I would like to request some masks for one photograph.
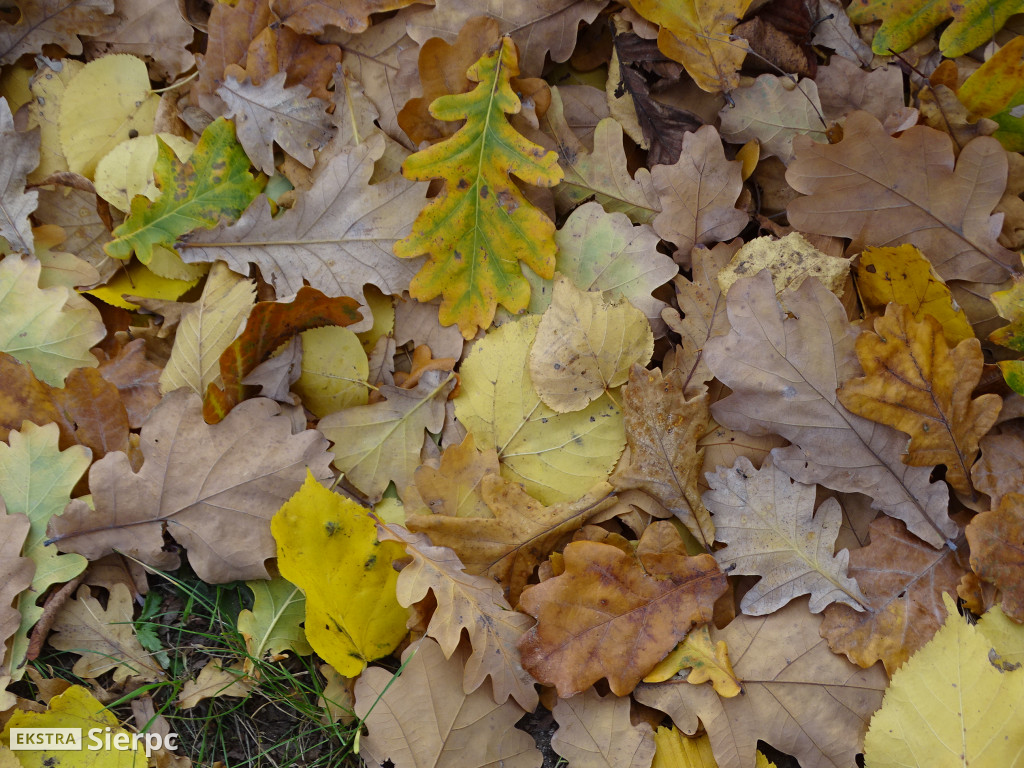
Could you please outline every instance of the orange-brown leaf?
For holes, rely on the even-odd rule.
[[[1007,615],[1019,622],[1024,622],[1024,494],[1010,493],[1004,496],[998,509],[981,513],[967,526],[966,533],[971,550],[970,564],[972,568],[982,579],[994,583],[1002,592],[1002,608]]]
[[[960,493],[971,494],[970,471],[978,452],[979,440],[993,425],[1001,408],[1001,397],[992,393],[972,399],[972,393],[981,378],[983,359],[980,344],[976,339],[966,339],[950,350],[939,322],[929,315],[924,316],[921,322],[914,320],[911,310],[903,305],[889,304],[884,317],[875,320],[875,332],[865,331],[856,341],[857,353],[867,376],[847,381],[838,392],[839,401],[853,413],[876,422],[893,426],[911,436],[905,461],[908,465],[923,467],[946,464],[946,480]]]
[[[626,696],[696,623],[707,622],[712,618],[714,600],[726,590],[726,578],[710,555],[688,557],[672,554],[646,555],[641,562],[611,545],[581,540],[567,545],[563,554],[565,573],[524,590],[519,607],[537,618],[539,623],[522,637],[519,645],[524,667],[543,684],[556,686],[560,697],[567,697],[584,690],[604,676],[615,695]]]
[[[457,517],[489,518],[494,516],[483,497],[481,484],[485,475],[499,473],[499,465],[495,448],[481,451],[476,448],[474,436],[468,433],[461,444],[448,446],[441,457],[439,469],[424,464],[415,471],[416,489],[425,505],[435,514]]]

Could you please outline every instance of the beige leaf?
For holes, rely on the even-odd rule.
[[[814,27],[812,40],[814,44],[832,48],[839,56],[858,61],[864,65],[871,65],[874,55],[869,45],[861,40],[849,19],[843,5],[837,0],[817,0],[816,9],[810,12],[817,21]]]
[[[685,260],[695,245],[727,240],[739,234],[746,225],[748,216],[734,206],[742,188],[741,162],[726,160],[721,139],[713,126],[704,126],[694,132],[688,132],[683,137],[681,153],[675,165],[656,165],[651,171],[653,183],[661,204],[661,212],[654,218],[653,225],[660,237],[677,245],[676,261]]]
[[[531,380],[541,400],[556,412],[565,413],[580,410],[609,390],[624,384],[634,364],[646,365],[653,352],[653,333],[642,312],[623,299],[611,304],[599,292],[585,292],[574,286],[567,277],[561,276],[555,280],[551,305],[542,317],[529,358]]]
[[[977,489],[991,496],[991,509],[998,509],[1003,496],[1008,493],[1024,493],[1024,437],[1017,430],[1001,434],[989,434],[981,438],[980,444],[982,455],[971,469],[971,477]]]
[[[855,580],[847,575],[849,553],[846,549],[832,555],[842,519],[842,511],[835,499],[828,499],[814,511],[815,486],[795,482],[773,466],[770,457],[759,471],[745,458],[739,458],[733,467],[719,467],[716,475],[707,475],[711,489],[702,498],[714,517],[718,540],[727,543],[726,547],[713,553],[724,571],[762,577],[743,597],[740,607],[747,615],[763,615],[774,612],[795,598],[810,593],[809,611],[816,614],[834,602],[844,603],[859,611],[866,600]]]
[[[6,149],[0,157],[0,237],[6,240],[12,251],[31,256],[34,252],[32,228],[28,217],[36,209],[38,193],[34,191],[25,192],[26,177],[35,167],[39,160],[40,139],[39,132],[21,133],[15,130],[13,116],[6,98],[0,98],[0,139]]]
[[[589,688],[581,695],[558,700],[552,713],[559,726],[551,741],[551,747],[574,768],[649,768],[655,751],[654,735],[651,726],[645,722],[633,726],[630,717],[630,698],[612,695],[600,696],[594,688]]]
[[[203,397],[210,383],[220,383],[219,357],[233,340],[252,308],[256,290],[255,282],[233,272],[222,263],[216,263],[208,276],[201,298],[184,310],[169,359],[160,377],[160,387],[166,393],[185,386]]]
[[[854,111],[865,110],[883,122],[894,113],[904,107],[903,75],[899,67],[890,65],[867,71],[841,54],[830,58],[828,66],[819,67],[814,79],[818,89],[822,111],[828,120],[841,120]]]
[[[497,706],[486,691],[479,689],[467,694],[463,691],[462,680],[468,652],[459,648],[447,662],[441,649],[432,639],[426,638],[411,646],[403,655],[404,670],[397,679],[380,667],[367,668],[357,683],[355,711],[370,732],[361,743],[361,754],[369,764],[380,764],[389,758],[396,768],[481,768],[499,765],[505,768],[540,768],[542,757],[530,735],[513,727],[525,712],[512,700]]]
[[[195,680],[186,680],[176,703],[183,709],[190,709],[205,699],[221,696],[244,698],[248,696],[255,683],[245,678],[240,661],[228,666],[211,658],[200,672]]]
[[[89,38],[85,44],[88,61],[106,53],[126,53],[149,58],[154,79],[158,81],[173,81],[178,75],[187,71],[195,65],[195,57],[189,48],[193,42],[194,29],[183,17],[176,4],[169,4],[161,0],[116,0],[112,22],[100,34]]]
[[[0,563],[3,567],[0,571],[0,642],[5,643],[19,628],[22,618],[20,611],[12,606],[19,594],[31,585],[36,568],[35,562],[31,558],[21,556],[22,548],[30,531],[31,522],[25,514],[7,514],[4,500],[0,496]],[[10,667],[11,658],[0,658],[5,666],[0,668]]]
[[[203,420],[201,399],[187,390],[178,390],[165,397],[143,426],[140,447],[145,460],[141,471],[134,473],[125,454],[113,451],[92,466],[89,477],[95,511],[79,499],[72,502],[61,516],[52,518],[48,533],[63,551],[77,552],[92,560],[116,550],[156,567],[175,569],[179,558],[164,551],[164,527],[188,551],[190,562],[201,579],[210,583],[270,577],[263,562],[277,554],[276,544],[270,532],[270,518],[303,483],[308,467],[317,478],[329,475],[330,454],[322,434],[310,429],[293,435],[291,421],[273,401],[260,398],[243,401],[219,424],[209,425]]]
[[[110,592],[106,608],[102,608],[98,600],[93,597],[87,584],[80,586],[76,598],[64,604],[52,627],[54,633],[47,642],[58,650],[71,651],[81,656],[72,669],[73,673],[83,678],[95,678],[112,669],[114,682],[123,682],[131,677],[134,681],[154,681],[166,679],[161,667],[140,644],[135,634],[133,619],[133,602],[128,587],[123,584],[114,584]]]

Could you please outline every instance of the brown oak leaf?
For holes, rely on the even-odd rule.
[[[655,752],[654,734],[651,726],[645,722],[633,725],[630,715],[630,698],[611,695],[601,696],[591,687],[580,695],[567,699],[559,699],[553,709],[554,720],[560,725],[551,740],[552,749],[576,768],[650,768]]]
[[[971,550],[970,565],[979,577],[996,585],[1002,592],[1002,608],[1007,615],[1018,622],[1024,622],[1024,494],[1009,493],[1004,496],[998,509],[984,512],[973,519],[965,530]]]
[[[73,55],[82,54],[83,48],[78,35],[94,35],[109,27],[113,21],[109,15],[114,11],[114,0],[19,0],[20,16],[16,23],[0,22],[0,64],[12,63],[25,53],[41,53],[44,45],[56,45]]]
[[[1003,496],[1012,492],[1024,492],[1024,435],[1019,431],[1014,430],[1000,434],[988,434],[980,439],[981,458],[972,466],[971,475],[975,488],[991,496],[991,508],[998,509]]]
[[[284,25],[302,34],[313,35],[323,34],[328,25],[337,27],[346,32],[360,33],[366,30],[370,25],[370,15],[400,9],[423,0],[272,0],[272,10]]]
[[[556,686],[559,696],[565,698],[584,690],[602,678],[607,678],[611,692],[622,697],[630,693],[649,671],[684,637],[694,624],[711,621],[714,602],[726,590],[726,578],[710,555],[646,554],[639,560],[614,546],[592,541],[578,541],[568,544],[563,553],[564,573],[523,591],[519,607],[538,619],[538,624],[526,633],[519,642],[523,665],[540,683]]]
[[[1000,395],[986,394],[972,399],[972,394],[980,379],[984,362],[980,342],[974,338],[966,339],[950,350],[939,321],[927,314],[917,322],[908,306],[889,303],[885,316],[874,320],[875,332],[865,331],[857,338],[856,351],[867,376],[845,381],[838,393],[838,400],[853,413],[881,424],[890,425],[912,436],[903,461],[912,466],[931,467],[942,463],[947,467],[946,480],[959,492],[971,496],[970,471],[978,452],[979,440],[994,424],[1003,403]]]
[[[492,448],[482,451],[476,448],[474,436],[467,434],[461,444],[448,446],[442,454],[438,469],[424,464],[415,470],[416,489],[424,504],[432,513],[455,517],[488,518],[494,516],[483,497],[482,482],[485,475],[499,473],[499,465],[496,450]]]

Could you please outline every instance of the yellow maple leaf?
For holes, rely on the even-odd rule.
[[[271,521],[271,529],[278,546],[278,564],[281,575],[303,590],[306,596],[306,637],[315,652],[346,678],[360,674],[366,662],[390,654],[406,634],[407,610],[398,603],[395,587],[399,573],[392,568],[393,559],[405,556],[403,548],[393,542],[378,542],[374,522],[358,504],[321,486],[311,474],[307,474],[306,482],[281,508]]]
[[[471,92],[440,97],[431,104],[431,115],[443,121],[467,120],[465,125],[452,137],[407,158],[402,167],[404,177],[415,180],[445,179],[444,189],[420,213],[409,236],[395,243],[394,253],[403,259],[429,254],[430,258],[410,283],[410,295],[424,302],[443,295],[439,316],[443,325],[457,324],[466,338],[491,325],[498,303],[515,314],[527,308],[531,289],[520,268],[520,260],[544,278],[553,277],[555,261],[554,223],[528,201],[510,179],[510,173],[529,184],[551,188],[562,180],[556,154],[528,141],[511,127],[504,115],[518,113],[522,105],[508,81],[519,73],[516,50],[510,38],[504,37],[499,47],[480,58],[466,73],[477,85]]]

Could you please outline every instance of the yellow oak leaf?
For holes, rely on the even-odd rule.
[[[866,331],[857,338],[856,351],[867,376],[847,381],[838,392],[839,401],[852,412],[870,420],[892,426],[912,436],[903,462],[909,465],[922,467],[946,464],[946,480],[958,491],[971,495],[970,470],[977,455],[979,439],[993,426],[1003,402],[998,395],[988,394],[972,399],[972,393],[981,378],[983,359],[980,343],[975,339],[966,339],[950,350],[938,320],[926,315],[922,322],[916,321],[906,306],[889,304],[885,316],[874,321],[875,332]]]
[[[306,596],[306,637],[313,649],[341,675],[351,677],[360,673],[368,661],[384,656],[391,652],[405,636],[408,613],[398,602],[396,594],[397,571],[391,566],[394,560],[405,555],[400,544],[378,541],[375,523],[358,504],[321,486],[311,474],[307,474],[306,482],[280,509],[271,522],[271,529],[278,546],[278,563],[281,575],[303,590]]]
[[[430,113],[441,121],[467,120],[454,136],[407,158],[401,169],[406,178],[422,181],[438,178],[446,180],[443,190],[421,211],[409,236],[395,243],[394,253],[406,259],[429,253],[430,258],[410,283],[411,296],[424,302],[443,295],[439,316],[443,325],[457,324],[467,339],[492,323],[498,303],[515,314],[526,309],[531,290],[519,267],[520,260],[544,278],[552,278],[555,262],[554,223],[528,201],[508,176],[512,174],[528,184],[552,188],[563,179],[556,154],[530,142],[513,129],[504,115],[518,113],[522,104],[510,86],[510,79],[519,73],[516,48],[507,36],[498,48],[484,55],[466,73],[477,85],[472,92],[441,97],[432,103]]]
[[[682,670],[691,668],[686,681],[694,685],[710,681],[715,691],[721,696],[728,698],[739,695],[743,692],[742,682],[738,679],[733,669],[725,640],[713,643],[707,626],[705,625],[691,631],[683,641],[644,678],[644,682],[651,683],[662,682],[669,679]]]
[[[682,64],[700,88],[709,92],[730,91],[739,84],[739,69],[748,51],[746,41],[731,39],[732,30],[744,15],[751,4],[751,0],[728,0],[724,2],[709,0],[633,0],[633,8],[647,19],[661,26],[658,36],[658,46],[663,53]]]

